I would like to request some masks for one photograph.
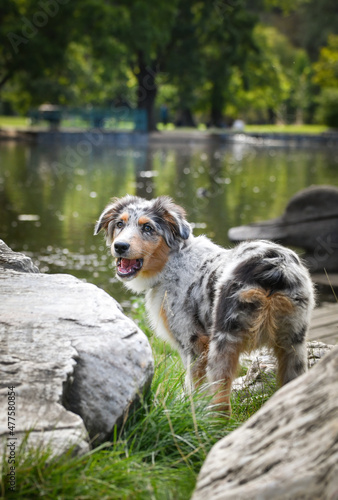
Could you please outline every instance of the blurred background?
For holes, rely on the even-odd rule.
[[[205,1],[189,0],[127,1],[96,0],[0,0],[0,237],[12,248],[30,255],[43,272],[67,272],[102,286],[119,300],[125,300],[124,292],[115,279],[108,252],[101,236],[93,237],[94,223],[111,197],[135,194],[149,198],[166,193],[185,207],[196,234],[205,233],[222,245],[230,245],[227,234],[230,227],[280,216],[291,196],[303,188],[316,184],[338,186],[338,152],[335,130],[338,125],[338,8],[335,0],[225,0]],[[264,140],[264,134],[283,134],[284,140]],[[317,142],[310,137],[332,137],[332,141]],[[231,140],[238,133],[253,140]],[[289,140],[299,134],[307,138],[302,142]]]

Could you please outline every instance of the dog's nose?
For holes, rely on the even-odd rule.
[[[130,244],[129,244],[125,242],[115,242],[114,245],[115,252],[120,255],[124,254],[130,247]]]

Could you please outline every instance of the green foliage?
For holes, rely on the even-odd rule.
[[[244,70],[233,73],[231,84],[232,93],[235,97],[233,104],[233,110],[239,112],[248,121],[269,120],[269,114],[275,120],[285,122],[296,121],[297,113],[299,117],[305,113],[310,103],[311,67],[310,61],[302,49],[297,50],[293,48],[287,38],[274,28],[258,24],[254,31],[254,41],[258,51],[249,54]]]
[[[24,107],[30,105],[31,97],[28,85],[32,80],[37,81],[48,76],[57,75],[64,63],[64,59],[67,47],[74,36],[73,22],[74,2],[65,2],[61,5],[56,2],[42,2],[38,4],[33,0],[9,0],[1,3],[0,14],[1,18],[0,31],[0,88],[8,82],[16,94],[22,91],[25,95],[23,99],[18,98],[19,106]]]
[[[225,107],[228,101],[232,100],[232,94],[229,88],[231,77],[235,69],[241,70],[244,66],[248,58],[252,54],[256,52],[257,48],[252,36],[256,18],[249,9],[245,0],[241,0],[231,4],[225,1],[221,1],[215,2],[215,7],[211,15],[208,27],[205,31],[204,38],[204,53],[210,89],[211,125],[220,126],[223,122],[222,115],[225,111]]]
[[[299,6],[297,12],[294,36],[290,38],[294,42],[305,49],[312,61],[316,60],[321,49],[325,45],[330,34],[337,34],[338,20],[338,12],[336,0],[321,0],[319,3],[318,0],[299,0]]]
[[[318,98],[319,105],[316,116],[319,123],[323,123],[328,126],[334,128],[338,128],[338,88],[323,88],[320,95]]]
[[[317,120],[331,127],[338,128],[338,52],[338,35],[331,34],[328,38],[326,46],[321,49],[318,61],[313,66],[314,71],[313,80],[321,89],[318,99],[319,106],[317,112]]]
[[[316,59],[320,49],[329,35],[328,46],[321,49],[319,60],[314,65],[314,83],[322,88],[337,86],[337,37],[338,13],[335,0],[298,0],[294,2],[290,0],[238,0],[231,2],[224,0],[175,0],[168,2],[161,0],[150,5],[146,0],[130,0],[120,3],[103,0],[40,0],[8,0],[0,6],[0,79],[1,101],[10,103],[15,110],[24,113],[31,107],[47,102],[71,106],[106,105],[122,102],[148,110],[149,129],[155,128],[154,106],[168,105],[172,120],[179,115],[182,125],[194,125],[193,113],[199,113],[209,125],[224,126],[224,114],[233,118],[241,115],[248,120],[295,122],[310,120],[313,115],[316,90],[311,82],[312,72],[310,61]]]
[[[172,31],[170,44],[168,44],[166,51],[161,63],[163,66],[165,73],[162,84],[165,87],[160,89],[160,102],[164,102],[168,103],[171,109],[176,111],[183,108],[191,108],[195,107],[199,88],[202,84],[205,73],[204,61],[201,57],[200,48],[198,12],[196,14],[196,8],[197,4],[196,0],[189,0],[187,1],[180,1],[177,7],[176,21]]]
[[[266,113],[270,109],[276,114],[282,102],[288,97],[290,90],[290,84],[283,68],[279,49],[282,44],[282,40],[286,41],[275,29],[258,25],[255,30],[254,35],[255,41],[258,48],[257,52],[250,55],[245,68],[246,90],[243,85],[244,75],[239,73],[233,81],[233,85],[239,89],[235,93],[238,97],[238,105],[242,111],[248,108]]]
[[[338,35],[333,35],[333,34],[328,37],[327,45],[321,49],[318,61],[313,65],[314,72],[313,79],[314,83],[323,88],[331,88],[338,87]]]

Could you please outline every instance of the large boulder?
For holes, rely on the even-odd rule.
[[[192,500],[242,500],[246,499],[281,500],[334,499],[338,497],[338,349],[335,348],[305,374],[280,389],[258,412],[239,428],[217,443],[210,452],[201,470]]]
[[[305,250],[304,258],[307,262],[311,271],[319,271],[324,268],[328,271],[338,271],[338,188],[330,186],[313,186],[299,192],[291,198],[284,212],[280,217],[270,220],[232,228],[228,232],[229,239],[235,242],[254,239],[267,239],[277,241],[283,244],[296,246]]]
[[[1,386],[0,413],[7,416],[8,403],[13,401],[12,390],[15,394],[15,420],[0,419],[0,443],[4,444],[15,437],[17,446],[29,430],[28,443],[34,446],[50,444],[54,454],[60,454],[74,445],[79,453],[88,450],[90,439],[98,443],[108,439],[115,425],[124,418],[130,407],[151,383],[153,372],[153,359],[149,343],[144,333],[129,319],[122,312],[117,302],[102,290],[91,284],[85,283],[69,275],[50,275],[34,272],[22,272],[13,269],[14,265],[8,266],[4,262],[10,251],[1,244],[0,249],[5,248],[5,252],[0,255],[1,300],[0,305],[0,372]],[[25,271],[30,267],[26,261]],[[9,255],[9,262],[15,258]]]

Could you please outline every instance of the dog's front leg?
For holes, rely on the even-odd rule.
[[[196,358],[196,356],[190,353],[188,354],[184,354],[184,356],[181,355],[185,368],[186,372],[185,379],[185,389],[187,394],[191,394],[193,390],[197,388],[205,381],[206,373],[206,357],[202,355]]]
[[[185,386],[188,394],[191,394],[192,390],[199,388],[206,380],[206,371],[208,356],[208,343],[204,351],[198,355],[189,353],[186,357],[186,366]]]
[[[184,357],[186,358],[184,364],[186,369],[185,382],[185,390],[188,395],[192,395],[191,394],[194,388],[194,386],[192,374],[192,368],[191,364],[192,362],[192,358],[191,354],[189,354]]]

